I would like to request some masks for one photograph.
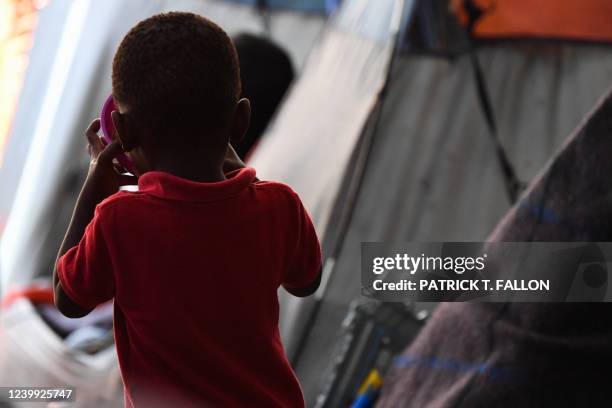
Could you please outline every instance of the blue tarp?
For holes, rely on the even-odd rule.
[[[234,2],[253,5],[264,4],[268,7],[273,8],[277,8],[290,9],[307,12],[330,13],[336,9],[342,0],[227,0]]]

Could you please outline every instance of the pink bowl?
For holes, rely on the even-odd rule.
[[[102,135],[105,142],[109,143],[113,141],[113,137],[115,130],[112,120],[111,113],[117,109],[113,99],[112,95],[110,95],[105,102],[102,108],[101,117],[101,125]],[[121,166],[122,166],[131,173],[135,175],[133,162],[125,154],[121,154],[117,156],[117,160]]]

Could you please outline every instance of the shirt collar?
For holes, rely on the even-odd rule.
[[[255,169],[246,167],[226,174],[226,180],[218,182],[208,183],[195,182],[163,172],[155,171],[148,172],[139,177],[138,182],[139,192],[165,199],[170,199],[184,201],[216,201],[225,199],[236,195],[247,189],[249,185],[255,181]]]

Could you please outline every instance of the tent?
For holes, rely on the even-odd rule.
[[[509,302],[489,303],[471,302],[442,304],[412,345],[394,360],[379,406],[385,407],[464,406],[477,407],[554,406],[607,406],[610,401],[609,380],[612,357],[612,337],[609,332],[612,321],[612,304],[587,301],[572,303],[531,303]],[[508,241],[581,242],[609,242],[611,237],[611,179],[605,175],[610,173],[612,146],[609,139],[611,130],[612,94],[608,92],[533,182],[528,190],[501,221],[487,240],[492,243]],[[584,294],[606,293],[610,290],[607,271],[600,282],[588,281],[586,271],[578,268],[571,283]],[[591,266],[586,260],[584,251],[579,261]]]
[[[483,241],[512,204],[507,187],[507,175],[500,160],[500,150],[510,164],[517,180],[525,184],[531,180],[612,82],[612,51],[606,42],[612,37],[599,34],[601,25],[590,24],[610,9],[604,1],[546,1],[530,2],[496,1],[497,18],[507,22],[506,29],[522,16],[531,23],[517,31],[485,31],[477,21],[472,41],[457,41],[456,28],[449,1],[372,1],[345,1],[335,18],[329,23],[286,103],[252,159],[262,178],[278,179],[294,186],[310,210],[325,246],[324,285],[314,300],[283,299],[285,330],[284,341],[293,359],[309,405],[313,405],[321,388],[321,375],[329,365],[340,328],[351,301],[360,296],[360,242],[365,241]],[[493,135],[470,50],[475,51],[497,130]],[[578,27],[571,18],[584,18],[581,32],[564,32],[560,27]],[[558,32],[536,30],[549,18]],[[565,10],[584,9],[585,13],[559,15]],[[401,19],[389,18],[399,7]],[[431,309],[435,305],[423,304],[420,308]],[[465,11],[457,10],[458,16],[464,18]],[[402,21],[396,28],[390,21]]]
[[[294,65],[299,71],[325,23],[325,13],[305,13],[292,9],[269,5],[264,22],[260,10],[250,5],[216,0],[134,0],[128,1],[54,0],[38,12],[38,23],[29,57],[29,63],[0,172],[0,220],[8,218],[0,243],[0,290],[3,298],[11,288],[30,285],[41,277],[49,281],[55,254],[66,226],[87,165],[84,149],[83,131],[91,120],[98,116],[103,102],[110,92],[111,59],[120,39],[136,22],[156,13],[173,10],[191,11],[207,16],[225,28],[230,35],[245,32],[264,34],[281,44],[293,58]],[[28,300],[21,298],[0,311],[0,385],[44,386],[72,384],[77,386],[80,399],[92,401],[108,400],[111,407],[118,391],[118,371],[114,348],[94,356],[71,349],[45,323]]]

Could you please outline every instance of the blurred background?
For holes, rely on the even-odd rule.
[[[405,348],[417,334],[436,304],[372,304],[361,299],[360,243],[364,241],[482,241],[612,84],[612,3],[606,0],[106,0],[0,0],[0,336],[0,385],[40,386],[67,385],[77,386],[78,404],[116,407],[122,392],[112,337],[112,309],[104,305],[84,319],[64,320],[52,306],[50,283],[53,262],[88,165],[83,130],[97,116],[110,91],[111,61],[120,40],[135,23],[154,14],[173,10],[192,11],[214,20],[234,38],[239,52],[245,95],[252,100],[254,121],[245,145],[236,148],[262,178],[286,182],[300,194],[314,221],[325,252],[323,285],[310,299],[295,299],[280,290],[282,334],[287,353],[302,383],[308,406],[344,407],[364,392],[363,384],[383,376],[391,358]]]

